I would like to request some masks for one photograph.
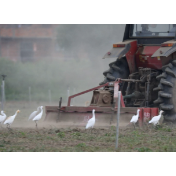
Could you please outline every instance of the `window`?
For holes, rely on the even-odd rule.
[[[133,37],[161,37],[165,36],[166,37],[170,36],[173,37],[175,36],[176,26],[175,24],[134,24],[136,25],[132,25],[130,31],[130,36]]]
[[[28,42],[30,41],[26,42],[23,41],[22,43],[21,41],[20,52],[21,61],[32,61],[34,57],[34,51],[33,42]]]

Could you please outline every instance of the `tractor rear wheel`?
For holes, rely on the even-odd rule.
[[[167,122],[171,122],[176,123],[176,60],[173,60],[172,62],[167,65],[163,66],[162,69],[163,73],[155,78],[161,81],[160,82],[157,88],[154,88],[154,91],[158,91],[158,99],[154,101],[154,103],[159,105],[160,109],[164,111],[164,121]]]
[[[118,59],[115,61],[109,64],[109,67],[111,67],[107,70],[103,72],[104,77],[105,75],[104,82],[103,80],[100,84],[99,82],[100,85],[104,84],[108,82],[114,81],[118,78],[120,78],[124,79],[128,78],[129,74],[129,69],[128,64],[125,57],[124,57],[120,59]]]

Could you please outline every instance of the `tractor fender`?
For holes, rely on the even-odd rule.
[[[163,57],[161,56],[166,57],[167,57],[174,53],[175,51],[176,53],[176,41],[170,41],[166,42],[162,44],[161,43],[161,47],[150,57]],[[171,46],[170,47],[166,45],[167,46],[162,46],[164,44],[168,44],[166,43],[174,44]]]
[[[114,44],[113,43],[113,48],[106,53],[103,58],[103,59],[108,58],[112,58],[119,59],[124,56],[126,56],[127,62],[129,67],[130,73],[132,73],[136,72],[136,71],[135,54],[137,50],[137,40],[126,40],[128,41],[121,42]]]

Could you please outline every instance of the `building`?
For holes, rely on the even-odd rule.
[[[58,25],[54,24],[0,24],[0,57],[2,58],[6,58],[15,61],[33,61],[41,59],[46,59],[57,58],[59,57],[59,53],[58,46],[56,40],[56,34]]]

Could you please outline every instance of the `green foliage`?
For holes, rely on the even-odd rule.
[[[115,134],[116,131],[111,131],[111,129],[103,129],[105,130],[98,129],[94,129],[93,133],[89,133],[84,129],[77,131],[75,129],[69,130],[61,130],[56,133],[50,133],[50,130],[44,129],[40,129],[38,134],[35,129],[31,130],[22,129],[19,131],[13,129],[14,134],[10,133],[5,130],[1,130],[0,141],[0,152],[10,152],[8,151],[18,152],[22,151],[27,152],[46,152],[48,151],[55,152],[53,151],[60,152],[113,152],[111,151],[124,152],[176,152],[176,130],[174,127],[171,133],[166,131],[149,129],[145,131],[143,130],[137,129],[134,131],[133,129],[125,130],[119,130],[120,134],[118,149],[115,151],[115,136],[109,136],[105,134]],[[21,137],[24,133],[27,137]],[[8,137],[5,135],[8,134]]]
[[[25,138],[26,136],[26,134],[25,133],[20,131],[19,134],[20,137]]]
[[[116,130],[116,127],[115,126],[111,126],[110,128],[112,131]]]
[[[61,138],[64,138],[65,137],[65,133],[64,132],[60,132],[56,134]]]
[[[32,101],[49,101],[48,94],[48,90],[51,90],[51,101],[58,101],[61,96],[63,97],[63,101],[66,100],[67,93],[66,91],[69,86],[70,88],[70,95],[84,90],[95,86],[101,81],[102,73],[99,74],[100,78],[94,77],[97,73],[97,69],[93,69],[90,72],[91,65],[91,61],[83,59],[79,62],[73,59],[69,61],[62,60],[45,60],[27,63],[15,62],[5,59],[0,59],[0,74],[6,74],[7,76],[5,83],[6,99],[9,100],[25,100],[25,101],[29,99],[29,87],[31,87],[31,97]],[[73,88],[76,88],[76,92],[73,91]],[[93,77],[95,78],[92,80]]]
[[[140,147],[142,148],[137,148],[137,151],[140,152],[151,152],[153,151],[149,148],[145,147]]]
[[[159,130],[167,132],[172,132],[172,129],[168,126],[157,126],[156,130]]]
[[[164,147],[163,145],[164,152],[176,152],[176,148],[175,148],[172,146],[165,145]]]
[[[87,147],[86,146],[86,144],[84,143],[80,143],[76,145],[76,147],[83,148]]]
[[[81,133],[79,132],[76,132],[72,133],[72,136],[81,136]]]
[[[111,134],[110,133],[106,133],[105,136],[111,136]]]
[[[168,127],[169,128],[164,128],[161,130],[168,132],[172,132],[172,129]]]

